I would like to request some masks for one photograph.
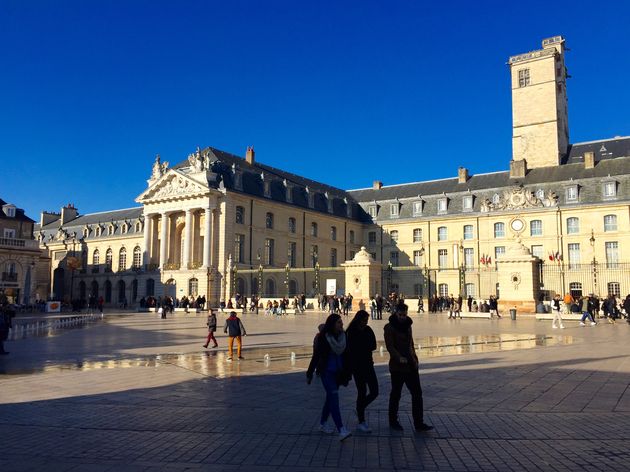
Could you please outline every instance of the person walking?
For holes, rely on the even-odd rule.
[[[389,401],[389,424],[391,429],[398,431],[404,430],[398,419],[399,404],[403,385],[406,385],[412,397],[412,413],[415,429],[418,433],[432,430],[433,426],[426,424],[423,417],[423,398],[418,369],[419,363],[414,347],[412,327],[413,320],[408,317],[408,306],[402,302],[397,307],[396,314],[390,316],[389,321],[384,328],[385,343],[390,356],[389,367],[392,385]]]
[[[314,371],[320,377],[326,393],[326,399],[322,410],[319,430],[330,435],[335,431],[328,424],[328,417],[331,415],[339,434],[339,440],[342,441],[351,436],[351,432],[343,425],[339,403],[339,385],[347,386],[349,379],[346,367],[346,345],[347,341],[346,334],[343,330],[343,322],[339,314],[331,314],[327,317],[324,327],[316,338],[312,357],[306,374],[309,385],[312,381]]]
[[[590,319],[591,326],[595,326],[597,324],[594,319],[589,310],[590,300],[583,296],[579,301],[580,306],[580,310],[582,313],[582,317],[580,322],[580,326],[585,326],[585,320]]]
[[[228,334],[228,354],[227,361],[232,361],[233,355],[233,346],[235,339],[237,344],[237,356],[240,361],[244,359],[241,354],[242,344],[242,336],[247,336],[243,323],[237,316],[236,311],[231,311],[228,318],[226,320],[224,327],[224,333]]]
[[[356,411],[359,423],[356,430],[365,433],[370,433],[371,431],[365,419],[365,411],[368,405],[376,399],[379,393],[378,381],[374,368],[372,353],[377,347],[375,335],[373,331],[368,325],[369,314],[364,310],[358,310],[346,331],[348,346],[347,346],[349,367],[353,375],[357,391]],[[369,386],[369,394],[366,393]]]
[[[564,327],[561,316],[561,302],[560,295],[557,293],[552,301],[552,311],[553,313],[552,328],[555,329],[559,328],[564,329]]]
[[[217,325],[217,320],[216,315],[213,309],[209,307],[209,314],[207,318],[208,334],[204,348],[208,348],[208,345],[211,341],[215,342],[212,348],[217,348],[218,344],[216,339],[214,335]]]

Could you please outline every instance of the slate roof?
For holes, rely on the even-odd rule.
[[[596,162],[609,159],[615,159],[621,157],[630,157],[630,137],[616,137],[611,139],[594,141],[589,142],[577,143],[570,145],[568,154],[563,160],[563,164],[584,163],[583,157],[585,152],[594,152]]]
[[[11,217],[6,216],[2,210],[2,207],[10,203],[0,199],[0,219],[5,219],[13,221],[23,221],[27,222],[34,223],[34,220],[25,215],[24,210],[16,207],[15,216]]]

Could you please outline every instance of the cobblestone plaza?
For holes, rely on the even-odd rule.
[[[524,315],[515,320],[448,320],[441,314],[414,314],[414,331],[419,351],[427,420],[436,430],[422,435],[412,433],[409,396],[404,394],[401,411],[404,433],[391,432],[386,421],[389,380],[386,351],[381,354],[383,321],[371,321],[379,346],[375,354],[381,394],[366,412],[374,432],[366,436],[355,432],[345,443],[316,431],[324,392],[318,382],[307,386],[304,375],[315,330],[326,314],[309,312],[305,315],[276,318],[246,314],[242,318],[249,334],[244,340],[244,360],[234,364],[224,361],[226,340],[220,333],[218,350],[203,350],[205,315],[178,315],[161,321],[154,314],[118,313],[82,328],[66,329],[7,342],[11,355],[0,358],[0,435],[3,439],[2,471],[43,470],[109,470],[113,471],[174,470],[319,470],[629,470],[630,394],[629,332],[626,323],[582,327],[569,321],[565,330],[551,330],[551,324]],[[341,391],[343,421],[354,431],[357,423],[354,408],[356,390],[353,384]]]

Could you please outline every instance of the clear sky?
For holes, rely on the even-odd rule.
[[[145,188],[156,153],[174,165],[198,147],[211,146],[243,156],[248,145],[255,146],[257,160],[344,189],[369,187],[375,178],[391,184],[456,176],[458,165],[479,173],[508,169],[511,152],[511,107],[508,56],[540,48],[542,38],[563,34],[570,50],[567,55],[570,136],[572,143],[630,134],[630,42],[628,1],[480,1],[358,0],[354,1],[238,0],[223,1],[95,0],[0,0],[0,159],[3,175],[0,197],[23,208],[37,221],[41,210],[57,211],[71,201],[84,213],[136,206],[134,200]]]

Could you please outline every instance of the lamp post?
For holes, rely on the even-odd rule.
[[[391,292],[392,282],[392,280],[393,266],[391,261],[392,260],[388,261],[387,269],[388,273],[387,296],[388,298]]]
[[[259,265],[258,270],[258,299],[262,298],[263,292],[262,294],[263,284],[263,266],[261,261],[261,257],[260,250],[258,250],[257,253],[257,260]]]
[[[318,297],[319,297],[320,291],[320,266],[318,260],[318,256],[317,252],[314,252],[313,255],[315,274],[315,292],[317,296]]]
[[[430,296],[431,296],[429,292],[430,286],[429,274],[429,270],[426,264],[427,263],[425,263],[423,271],[424,277],[424,293],[426,294],[427,300],[427,307],[428,305],[430,300]]]
[[[288,299],[290,295],[289,290],[289,284],[290,270],[290,266],[288,262],[287,263],[285,269],[285,275],[286,275],[285,280],[287,299]]]
[[[213,272],[213,268],[212,266],[208,266],[207,271],[207,293],[206,297],[207,302],[206,306],[209,310],[211,304],[212,294],[212,283],[214,279]]]
[[[465,268],[464,249],[463,242],[461,239],[459,242],[460,261],[459,268],[459,276],[460,296],[466,295],[464,294],[465,286],[465,272],[466,266]]]

